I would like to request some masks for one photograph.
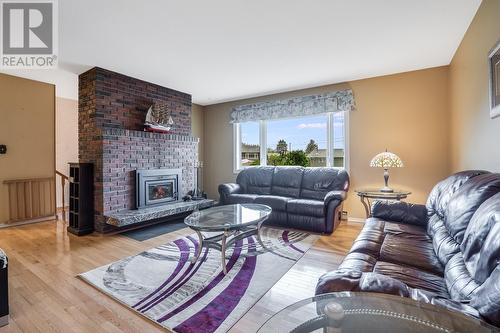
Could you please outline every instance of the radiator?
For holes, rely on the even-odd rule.
[[[53,177],[45,178],[20,179],[10,180],[5,180],[4,184],[8,186],[9,210],[9,222],[16,222],[36,220],[55,216],[55,186]]]

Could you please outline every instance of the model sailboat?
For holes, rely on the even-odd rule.
[[[170,132],[174,124],[173,120],[170,113],[167,108],[166,103],[162,102],[155,102],[148,110],[145,121],[144,126],[145,126],[144,130],[146,131],[162,133],[166,133]]]

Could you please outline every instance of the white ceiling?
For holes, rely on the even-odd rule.
[[[260,95],[450,64],[449,63],[482,0],[249,0],[84,0],[59,0],[60,19],[59,52],[60,68],[78,74],[91,67],[98,66],[192,94],[194,102],[205,105]]]

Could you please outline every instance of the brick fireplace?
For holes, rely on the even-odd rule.
[[[187,94],[107,70],[95,67],[79,76],[79,161],[94,163],[94,196],[95,218],[94,223],[96,231],[105,232],[114,228],[106,223],[107,216],[122,211],[136,208],[136,195],[135,174],[137,169],[182,169],[179,197],[183,196],[194,187],[193,163],[198,159],[198,138],[191,137],[191,96]],[[174,122],[172,133],[166,134],[143,132],[143,125],[147,110],[157,100],[166,102]]]

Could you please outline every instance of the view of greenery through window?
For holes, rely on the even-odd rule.
[[[267,165],[294,165],[318,167],[327,165],[328,151],[328,115],[321,115],[287,119],[266,121],[264,127],[266,131]],[[260,138],[260,129],[259,122],[248,122],[240,124],[241,141],[240,146],[241,166],[261,165],[260,150],[261,145]],[[333,147],[333,167],[344,167],[345,146],[344,123],[344,113],[335,113],[333,117],[333,131],[330,143]]]

